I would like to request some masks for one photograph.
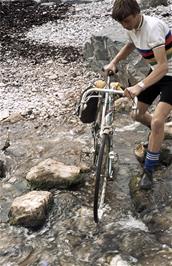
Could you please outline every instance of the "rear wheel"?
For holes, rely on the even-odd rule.
[[[103,210],[105,197],[107,182],[108,177],[109,173],[108,174],[109,166],[109,160],[110,144],[110,140],[109,135],[105,134],[104,134],[102,139],[102,143],[101,143],[98,157],[96,171],[95,191],[94,194],[94,211],[93,209],[94,215],[94,220],[97,224],[103,214]]]

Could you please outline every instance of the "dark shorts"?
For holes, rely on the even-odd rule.
[[[172,76],[164,76],[161,80],[156,83],[148,88],[139,95],[138,98],[139,101],[145,103],[149,105],[151,105],[158,95],[160,95],[160,102],[164,102],[169,104],[172,105]]]

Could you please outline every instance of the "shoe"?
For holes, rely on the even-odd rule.
[[[145,169],[142,177],[140,183],[140,189],[147,190],[151,189],[153,184],[153,178],[152,173]]]
[[[146,157],[147,147],[145,143],[139,143],[141,144],[137,144],[134,150],[134,153],[137,160],[142,164],[144,163]]]

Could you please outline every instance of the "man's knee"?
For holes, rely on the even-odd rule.
[[[153,117],[151,123],[151,127],[152,133],[153,131],[156,135],[157,134],[163,130],[164,130],[164,126],[165,122],[164,120],[157,117]]]

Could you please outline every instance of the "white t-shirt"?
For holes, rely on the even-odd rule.
[[[168,73],[165,75],[169,75],[172,76],[172,35],[170,30],[167,24],[163,21],[158,18],[145,15],[143,15],[143,20],[142,24],[137,30],[127,31],[127,33],[129,38],[129,42],[132,42],[143,57],[151,66],[152,70],[157,63],[154,56],[153,49],[157,47],[163,46],[165,45],[166,52],[168,61]]]

